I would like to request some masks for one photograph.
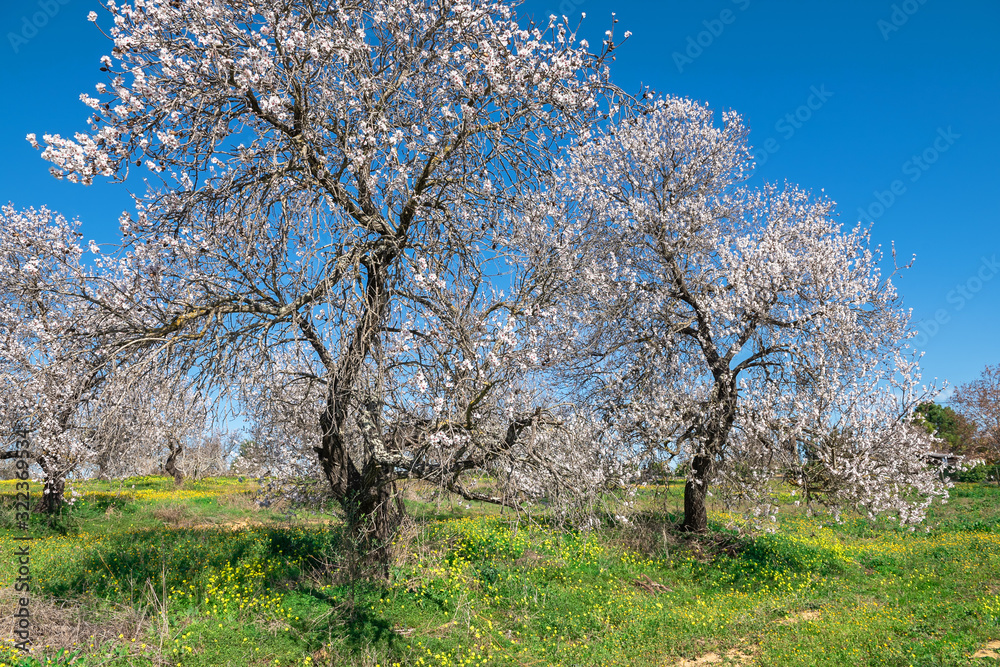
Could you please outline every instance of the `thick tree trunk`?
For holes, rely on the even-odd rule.
[[[169,454],[164,466],[165,472],[174,478],[175,485],[179,485],[183,482],[184,474],[177,465],[177,459],[183,454],[183,446],[172,438],[169,442]]]
[[[696,455],[691,462],[691,472],[685,486],[684,499],[684,518],[681,528],[684,532],[703,533],[708,531],[706,499],[710,476],[711,458],[703,455]]]
[[[107,452],[102,452],[99,456],[97,463],[98,469],[97,479],[104,481],[108,479],[107,469],[109,462]]]
[[[392,546],[404,514],[402,499],[394,482],[388,481],[381,485],[360,490],[352,499],[343,503],[360,562],[376,568],[383,577],[388,576],[392,553]]]
[[[320,446],[316,450],[325,476],[335,497],[343,509],[353,543],[352,547],[363,565],[377,567],[383,577],[388,575],[392,543],[404,514],[401,496],[384,468],[370,454],[363,472],[359,471],[347,452],[335,414],[336,402],[330,401],[327,409],[321,418],[322,437]]]
[[[709,420],[704,425],[702,445],[703,449],[691,459],[691,471],[685,486],[684,504],[685,514],[681,529],[688,532],[705,533],[708,529],[706,500],[709,484],[713,476],[716,457],[723,453],[735,419],[738,394],[735,385],[735,376],[729,371],[728,362],[719,359],[713,348],[703,342],[707,355],[716,367],[713,371],[715,378],[715,384],[713,388],[714,402]],[[710,340],[706,334],[703,340]]]
[[[341,448],[324,446],[317,448],[321,464],[335,497],[344,511],[349,533],[353,542],[352,547],[363,565],[378,567],[381,576],[387,576],[392,552],[392,545],[405,511],[395,483],[387,478],[381,471],[360,475]],[[332,444],[340,438],[324,436],[324,445]]]
[[[44,475],[43,491],[35,507],[36,512],[51,515],[58,513],[61,509],[64,501],[65,474],[58,465],[53,465],[52,460],[43,455],[38,457],[37,462]]]

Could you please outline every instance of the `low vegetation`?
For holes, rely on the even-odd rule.
[[[346,665],[390,667],[397,665],[483,666],[498,665],[933,665],[990,664],[1000,633],[1000,487],[960,483],[948,503],[932,510],[927,532],[856,518],[838,524],[789,506],[770,534],[741,531],[738,517],[714,508],[709,535],[685,538],[673,529],[681,518],[680,483],[642,488],[634,513],[588,532],[562,529],[540,516],[502,514],[494,507],[436,499],[411,487],[406,493],[413,518],[399,539],[407,541],[386,580],[361,576],[333,516],[279,506],[256,508],[253,483],[219,478],[175,486],[172,479],[146,477],[118,483],[76,483],[76,503],[55,521],[33,516],[31,549],[33,650],[28,658],[13,649],[9,618],[4,622],[0,665]],[[2,545],[6,555],[13,551],[12,482],[2,482]],[[14,608],[13,568],[2,568],[3,608]]]

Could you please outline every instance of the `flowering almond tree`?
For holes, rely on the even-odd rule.
[[[489,0],[314,3],[303,0],[148,0],[131,4],[108,3],[114,49],[103,61],[109,80],[81,99],[92,108],[90,133],[43,137],[54,175],[89,184],[96,175],[124,180],[136,170],[152,176],[135,218],[124,220],[125,250],[116,285],[133,278],[149,290],[140,301],[109,305],[118,321],[132,325],[132,347],[185,356],[192,371],[239,395],[264,374],[279,382],[295,379],[311,386],[298,392],[313,411],[317,437],[312,446],[327,482],[353,525],[378,544],[387,545],[398,510],[393,481],[402,476],[432,479],[472,498],[502,499],[463,487],[458,478],[517,445],[550,414],[522,396],[514,382],[497,383],[468,365],[505,368],[519,344],[504,316],[516,317],[525,303],[509,293],[486,299],[472,279],[481,265],[502,267],[513,214],[550,166],[556,146],[595,119],[611,94],[603,59],[614,47],[610,31],[599,55],[554,16],[546,27],[521,26],[509,5]],[[432,373],[458,378],[450,408],[431,402],[426,412],[413,411]],[[481,325],[470,339],[434,347],[436,323]],[[408,339],[419,338],[449,369],[430,371]],[[409,441],[391,448],[388,441],[407,422],[418,429]],[[511,276],[507,278],[533,299],[546,292]],[[425,442],[440,448],[430,457]]]
[[[93,463],[101,477],[119,477],[147,473],[161,468],[179,484],[183,481],[186,471],[193,467],[186,464],[209,433],[209,418],[214,406],[192,387],[190,379],[181,368],[152,366],[148,364],[134,364],[120,368],[104,385],[100,400],[94,406],[91,417],[92,427],[91,446],[95,453]]]
[[[184,443],[204,431],[208,405],[187,385],[191,383],[181,366],[159,367],[134,363],[135,356],[121,346],[130,342],[122,333],[131,331],[136,321],[123,321],[114,316],[119,304],[133,304],[153,293],[144,282],[115,275],[121,264],[116,258],[104,258],[96,244],[81,245],[80,225],[46,209],[19,211],[7,206],[0,213],[0,371],[4,400],[0,410],[0,436],[6,439],[19,430],[29,435],[31,457],[43,471],[44,484],[41,508],[52,513],[61,507],[66,476],[96,470],[101,476],[135,474],[144,459],[166,449],[168,463],[179,456]],[[168,471],[179,479],[180,470],[167,465]],[[137,266],[130,258],[124,266]]]
[[[44,474],[44,487],[39,509],[51,513],[61,509],[66,476],[87,464],[97,453],[93,436],[94,408],[113,368],[99,343],[106,338],[96,306],[74,297],[85,274],[77,224],[44,209],[20,211],[5,206],[0,213],[0,395],[0,435],[6,440],[19,431],[29,436],[30,454]]]
[[[570,368],[595,405],[602,407],[623,437],[630,432],[688,464],[683,527],[694,532],[707,529],[706,497],[713,482],[739,499],[755,501],[758,512],[770,512],[768,480],[779,472],[801,487],[808,501],[819,495],[837,510],[846,504],[874,512],[892,511],[907,523],[919,520],[929,499],[945,491],[920,458],[931,444],[924,431],[909,426],[910,414],[920,400],[918,367],[905,356],[909,314],[900,307],[894,286],[879,271],[880,254],[861,227],[845,231],[833,218],[833,204],[790,186],[753,189],[743,184],[752,167],[745,129],[737,115],[725,112],[717,125],[709,108],[686,99],[658,100],[646,114],[580,139],[561,168],[553,192],[532,215],[552,218],[555,232],[535,237],[566,255],[560,261],[577,279],[560,310],[565,327],[555,340],[572,340],[578,362]]]
[[[570,512],[596,505],[600,495],[628,480],[631,468],[593,420],[585,416],[586,407],[558,401],[549,387],[549,364],[540,354],[540,340],[532,327],[536,318],[525,315],[552,299],[541,279],[552,274],[529,268],[529,263],[513,254],[504,259],[509,270],[502,275],[488,275],[486,264],[496,264],[496,254],[484,263],[418,260],[416,273],[399,287],[401,306],[393,312],[366,381],[375,389],[366,394],[347,440],[349,450],[362,457],[359,446],[369,447],[395,462],[389,480],[419,479],[467,499],[518,508],[525,499],[558,497],[560,508]],[[306,476],[313,443],[321,436],[314,415],[320,412],[325,393],[317,378],[304,376],[295,360],[274,358],[273,366],[253,377],[241,402],[252,406],[256,467],[273,475]],[[466,472],[488,472],[488,478],[467,479]],[[510,285],[507,295],[495,285],[502,280]]]

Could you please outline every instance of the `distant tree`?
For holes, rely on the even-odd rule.
[[[201,394],[191,387],[190,379],[178,369],[167,366],[137,368],[118,374],[106,389],[104,399],[100,402],[95,438],[101,441],[99,465],[102,474],[116,476],[141,473],[162,469],[179,484],[183,481],[192,449],[204,441],[208,433],[207,422],[211,407]]]
[[[957,387],[951,401],[961,415],[975,426],[975,448],[977,453],[992,462],[1000,462],[1000,364],[991,366],[987,365],[977,379]]]
[[[52,513],[61,509],[66,476],[95,470],[102,476],[140,473],[136,463],[164,448],[178,450],[190,435],[203,429],[207,407],[190,388],[188,377],[175,366],[136,365],[132,355],[119,349],[126,323],[110,314],[107,303],[135,299],[135,290],[146,286],[130,278],[110,283],[104,270],[115,261],[105,259],[96,244],[81,244],[80,225],[46,209],[18,211],[8,206],[0,210],[0,396],[0,437],[7,438],[20,428],[28,432],[30,458],[41,469],[44,482],[38,510]]]
[[[930,434],[942,439],[945,443],[944,448],[949,452],[957,454],[974,454],[975,425],[950,407],[931,402],[924,402],[919,405],[915,411],[915,419],[924,426]]]
[[[207,476],[227,474],[230,470],[230,464],[232,459],[239,447],[240,433],[228,430],[216,425],[207,430],[198,438],[185,447],[184,456],[186,471],[193,479],[200,479]]]

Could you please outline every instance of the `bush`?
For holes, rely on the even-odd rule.
[[[957,473],[955,481],[973,483],[980,483],[988,481],[995,481],[1000,479],[1000,464],[987,464],[983,463],[969,469]]]

